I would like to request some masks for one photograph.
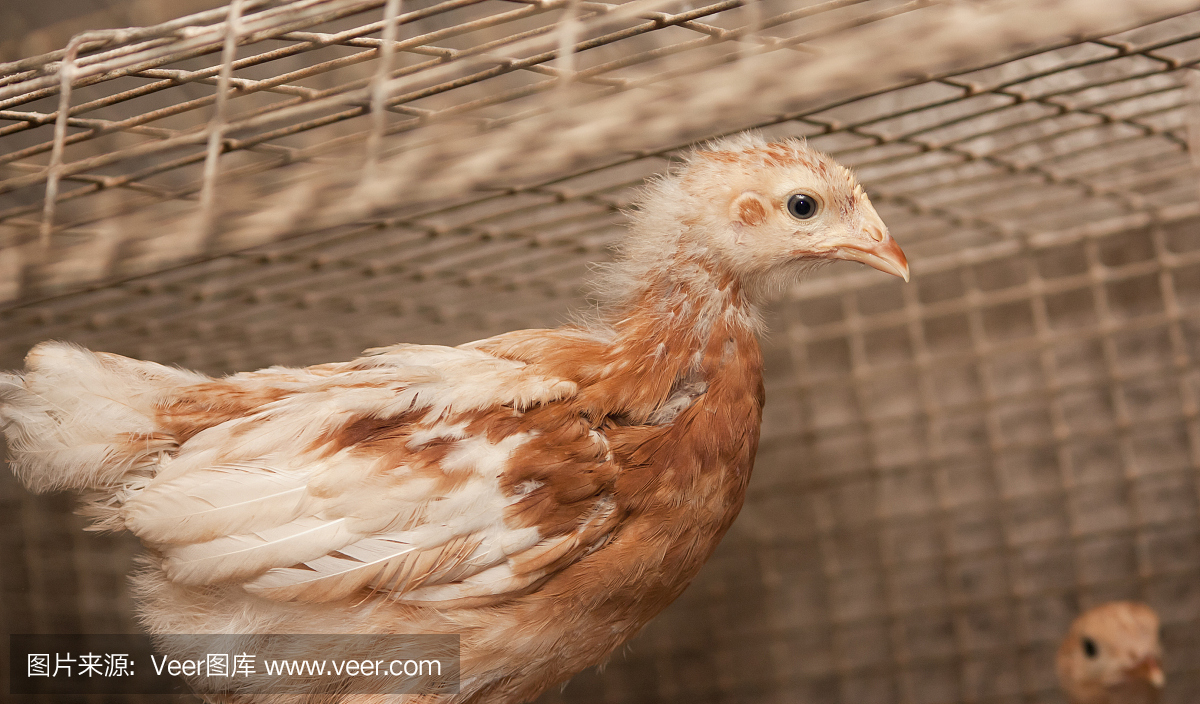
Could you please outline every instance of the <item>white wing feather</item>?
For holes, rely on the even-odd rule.
[[[532,372],[524,364],[473,350],[401,344],[342,365],[325,365],[304,370],[271,369],[226,378],[230,388],[241,391],[267,387],[285,392],[247,415],[210,426],[187,441],[153,481],[125,505],[125,525],[164,555],[164,569],[171,580],[190,585],[242,582],[248,591],[273,598],[321,601],[344,597],[367,587],[401,599],[409,592],[473,595],[526,585],[543,576],[540,570],[515,573],[509,559],[539,545],[538,529],[505,526],[505,509],[519,499],[504,492],[499,481],[514,451],[531,436],[520,432],[493,443],[482,437],[467,437],[464,424],[450,421],[454,414],[483,409],[521,409],[569,396],[577,390],[574,383]],[[413,451],[437,438],[454,444],[438,465],[457,478],[448,490],[402,466],[383,466],[351,448],[323,454],[321,441],[354,420],[391,418],[416,412],[423,419],[408,443]]]
[[[271,565],[302,563],[346,546],[359,537],[347,528],[345,519],[325,521],[315,517],[302,517],[284,525],[248,534],[230,535],[205,542],[165,549],[164,569],[171,580],[185,584],[209,584],[227,581],[244,580],[260,574]]]
[[[171,480],[147,488],[127,508],[125,518],[127,528],[145,540],[160,544],[205,542],[224,536],[251,532],[280,525],[300,517],[305,504],[306,490],[305,474],[277,471],[267,462],[230,462],[199,469]]]

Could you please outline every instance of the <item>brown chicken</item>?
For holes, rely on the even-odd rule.
[[[275,367],[220,379],[60,343],[43,343],[29,353],[26,372],[0,377],[0,410],[17,475],[33,490],[77,489],[91,492],[90,510],[101,528],[129,530],[147,546],[150,567],[133,577],[142,620],[151,633],[455,633],[461,636],[461,690],[444,702],[522,702],[606,657],[681,593],[716,547],[741,507],[757,446],[763,398],[759,304],[820,261],[853,260],[908,279],[906,260],[850,171],[797,140],[773,143],[745,134],[699,149],[673,174],[651,184],[642,195],[619,256],[598,282],[602,311],[590,322],[549,330],[518,331],[452,348],[404,344],[370,351],[354,361],[296,369]]]
[[[1146,605],[1133,602],[1119,601],[1106,603],[1086,611],[1073,622],[1057,653],[1056,663],[1059,679],[1072,704],[1156,704],[1166,679],[1161,668],[1162,649],[1159,639],[1159,620],[1154,611]]]

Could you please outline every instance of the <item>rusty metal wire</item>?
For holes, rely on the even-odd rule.
[[[1054,702],[1053,643],[1078,608],[1109,598],[1148,599],[1164,616],[1170,703],[1195,701],[1200,684],[1200,237],[1195,66],[1200,62],[1200,3],[1179,1],[723,0],[719,2],[546,0],[248,0],[155,27],[85,33],[61,51],[0,66],[0,366],[15,366],[29,346],[48,337],[214,372],[325,361],[398,340],[455,343],[519,327],[553,325],[578,304],[589,263],[607,258],[636,189],[692,141],[753,126],[772,136],[801,136],[855,169],[914,266],[907,288],[860,269],[831,266],[789,292],[772,313],[764,439],[747,508],[706,575],[608,673],[567,689],[567,701]],[[62,520],[66,506],[30,498],[8,483],[0,491],[32,567],[6,620],[38,627],[97,611],[85,604],[66,614],[40,594],[55,583],[54,547],[31,527]],[[73,554],[133,552],[129,545],[71,538]],[[72,575],[124,570],[77,561]]]
[[[331,33],[295,30],[298,23],[345,21],[381,4],[327,0],[268,7],[246,17],[246,44],[277,37],[291,43],[197,69],[166,68],[162,45],[144,48],[149,39],[81,58],[75,69],[84,87],[98,78],[142,78],[142,84],[80,103],[67,112],[0,111],[12,121],[0,134],[34,142],[0,157],[10,175],[0,181],[0,222],[11,245],[30,241],[33,223],[28,217],[42,209],[39,231],[44,243],[51,231],[84,233],[90,224],[132,212],[156,214],[175,210],[149,207],[162,202],[185,202],[203,187],[188,171],[203,161],[211,178],[215,144],[242,157],[224,180],[310,163],[321,164],[369,134],[370,76],[352,68],[378,58],[380,40],[368,36],[384,26],[377,20]],[[414,138],[400,143],[401,157],[442,135],[485,130],[504,141],[502,127],[548,109],[537,97],[561,82],[552,64],[558,54],[557,15],[569,10],[563,0],[521,4],[516,11],[473,0],[450,0],[406,12],[398,21],[417,33],[394,46],[401,56],[433,56],[391,72],[389,108],[402,117],[386,130],[393,135],[412,131]],[[748,14],[733,0],[672,14],[650,11],[658,5],[644,1],[620,6],[585,4],[578,22],[591,34],[575,47],[579,57],[593,57],[572,78],[574,101],[588,104],[604,95],[630,96],[637,104],[641,89],[743,58],[747,42],[757,53],[820,52],[819,40],[920,10],[930,3],[839,0],[758,13],[753,32],[726,15]],[[293,224],[251,234],[238,230],[236,215],[223,217],[234,229],[214,244],[203,238],[187,247],[178,242],[132,269],[153,268],[216,248],[215,254],[291,233]],[[463,169],[447,178],[418,178],[431,164],[399,160],[403,178],[382,178],[371,188],[386,202],[429,183],[438,195],[463,192]],[[175,99],[193,83],[219,83],[222,66],[232,72],[271,68],[276,73],[265,78],[229,76],[239,93],[229,104],[244,106],[226,123],[201,116],[225,92]],[[42,75],[0,87],[0,107],[47,97],[55,91]],[[42,271],[42,252],[26,247],[15,265],[25,270],[23,298],[36,293],[46,278],[62,286],[61,277]],[[191,58],[200,51],[215,52],[224,36],[219,23],[188,30],[178,55]],[[62,139],[30,140],[38,127],[54,121],[61,133],[67,123],[83,129]],[[871,136],[876,143],[929,148],[919,135]],[[118,228],[134,241],[153,237],[154,224],[130,221]],[[331,216],[347,223],[359,214],[339,191]],[[150,105],[152,109],[118,119],[79,116],[107,114],[126,104]],[[538,26],[495,38],[476,36],[529,20]],[[55,249],[50,265],[68,260],[73,237]],[[101,138],[131,138],[128,146],[96,150]],[[681,144],[669,143],[650,150],[636,149],[633,157],[668,153]],[[52,226],[54,213],[69,205],[74,218]],[[59,165],[64,148],[93,148]],[[206,224],[163,222],[172,229],[206,230]],[[337,75],[341,81],[320,89],[304,83]],[[760,68],[768,74],[780,74],[789,57]],[[425,160],[440,164],[470,158],[435,154]],[[14,76],[27,76],[32,60],[13,64]],[[224,123],[221,141],[202,125]],[[59,194],[56,187],[61,178],[79,186]],[[845,130],[826,125],[823,131],[856,135],[854,124]],[[312,222],[333,223],[329,212],[313,214]],[[443,45],[477,39],[491,39],[460,48]],[[966,97],[971,88],[956,86],[957,94],[943,101]],[[712,15],[731,28],[699,22]],[[448,26],[421,32],[435,18]],[[326,59],[333,46],[352,50]],[[997,233],[1013,226],[985,223]],[[157,34],[181,31],[173,22]],[[663,42],[668,30],[688,30]],[[613,60],[599,54],[603,49],[619,52]],[[959,142],[936,146],[950,153]],[[37,163],[50,151],[50,167]],[[279,196],[295,201],[295,189]],[[380,198],[367,197],[365,206],[374,206]],[[595,167],[570,171],[577,177]]]

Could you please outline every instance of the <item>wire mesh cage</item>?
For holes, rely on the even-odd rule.
[[[853,168],[913,264],[907,286],[868,271],[830,266],[801,283],[770,308],[764,436],[745,510],[699,580],[601,673],[587,672],[545,702],[1059,702],[1052,653],[1078,611],[1111,598],[1144,599],[1162,616],[1168,703],[1200,701],[1200,177],[1193,146],[1200,137],[1200,4],[1176,1],[725,0],[721,2],[544,0],[241,0],[154,27],[86,32],[57,52],[0,65],[0,367],[17,367],[29,346],[48,338],[214,373],[348,358],[364,348],[401,341],[455,344],[516,328],[554,325],[581,305],[589,263],[608,258],[636,189],[694,141],[755,127],[768,136],[799,136]],[[3,475],[3,621],[8,632],[119,631],[136,628],[124,581],[138,546],[126,537],[85,534],[67,496],[32,496]]]

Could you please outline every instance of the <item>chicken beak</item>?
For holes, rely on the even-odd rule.
[[[1153,657],[1149,657],[1128,671],[1130,678],[1141,679],[1147,682],[1157,689],[1161,689],[1165,683],[1165,676],[1157,659]]]
[[[910,280],[909,268],[906,257],[900,247],[881,223],[873,223],[863,228],[863,232],[852,240],[839,245],[826,256],[833,258],[858,262],[887,273],[901,277],[906,282]]]

